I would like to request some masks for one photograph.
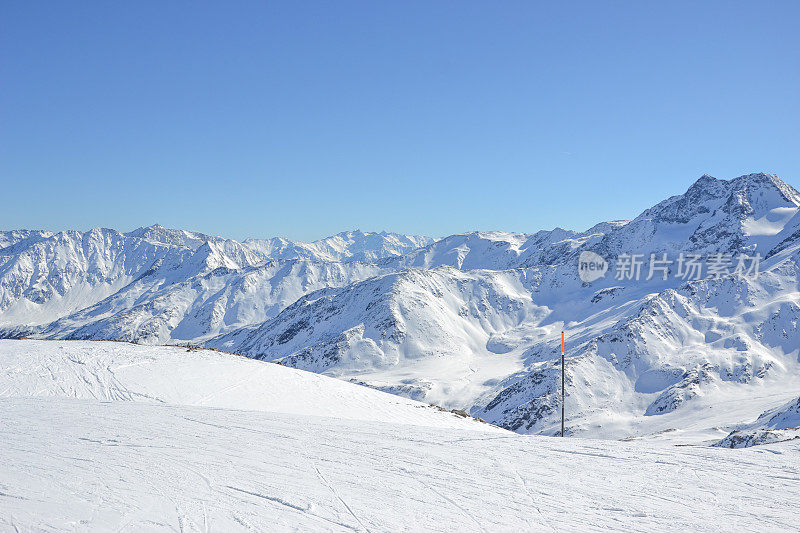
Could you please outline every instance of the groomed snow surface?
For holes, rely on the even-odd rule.
[[[624,442],[520,435],[412,401],[323,376],[217,352],[107,342],[0,340],[0,530],[185,531],[520,531],[796,530],[796,504],[800,499],[800,440],[735,450],[644,441]]]

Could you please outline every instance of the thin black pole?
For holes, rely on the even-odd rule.
[[[562,330],[561,335],[562,344],[561,342],[561,437],[565,437],[565,348],[564,333]]]

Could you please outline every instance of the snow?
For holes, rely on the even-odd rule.
[[[480,272],[467,274],[448,267],[441,267],[430,271],[414,269],[400,273],[374,277],[340,291],[331,291],[314,298],[313,294],[290,307],[277,319],[256,330],[236,332],[208,345],[272,359],[283,357],[282,361],[292,366],[348,379],[352,378],[378,386],[382,382],[425,388],[426,401],[452,408],[461,408],[492,388],[487,383],[495,383],[522,368],[520,352],[499,355],[501,340],[493,337],[494,332],[502,333],[541,313],[524,287],[525,280],[515,273]],[[327,361],[324,355],[332,345],[342,354],[334,361]],[[287,333],[277,336],[274,330]]]
[[[240,242],[189,231],[168,229],[156,224],[124,234],[110,229],[59,232],[0,231],[0,327],[29,332],[45,330],[47,336],[131,340],[148,343],[165,343],[172,339],[200,341],[272,317],[306,293],[325,287],[338,287],[385,271],[374,262],[393,257],[434,241],[430,238],[386,233],[346,232],[311,244],[281,240],[283,248],[264,247],[263,241]]]
[[[796,527],[795,504],[800,496],[800,440],[741,450],[519,435],[410,401],[322,376],[217,352],[87,341],[0,341],[0,410],[4,418],[0,430],[0,530],[239,531],[525,531],[788,530]]]
[[[762,422],[769,427],[780,429],[796,428],[800,427],[800,396],[787,403],[775,409],[763,413],[759,418],[758,422]]]
[[[275,259],[308,259],[316,261],[340,261],[344,262],[359,261],[372,262],[388,258],[401,256],[408,252],[434,242],[432,238],[424,236],[414,236],[383,232],[364,232],[358,230],[350,232],[344,232],[312,242],[293,241],[278,237],[270,239],[249,239],[244,242],[245,246],[267,257]]]
[[[771,236],[776,235],[782,231],[786,225],[798,212],[798,208],[784,207],[772,209],[765,215],[758,219],[750,217],[743,221],[743,231],[746,236]]]
[[[423,424],[439,427],[475,426],[479,423],[439,411],[425,404],[342,381],[295,369],[215,351],[201,350],[188,351],[180,347],[145,347],[121,342],[13,340],[0,340],[0,398],[23,397],[93,399],[104,401],[131,401],[323,416],[360,420],[392,420],[398,423]],[[503,432],[498,428],[481,424],[488,431]]]
[[[717,446],[733,448],[741,448],[775,442],[780,442],[795,439],[800,439],[800,397],[793,399],[789,402],[765,411],[753,422],[739,425],[727,436],[713,445]]]

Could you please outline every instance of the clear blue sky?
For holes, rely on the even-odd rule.
[[[800,182],[800,2],[528,2],[194,2],[41,2],[4,0],[0,12],[0,228],[86,229],[101,226],[126,230],[155,223],[239,238],[279,235],[308,240],[353,228],[442,235],[473,230],[533,231],[556,226],[581,230],[601,220],[631,217],[669,195],[681,193],[704,172],[725,179],[758,170],[777,173],[796,187]]]

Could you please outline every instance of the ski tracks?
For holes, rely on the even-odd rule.
[[[363,523],[358,516],[354,513],[350,507],[341,497],[335,489],[326,479],[322,474],[317,466],[314,466],[315,470],[319,478],[334,495],[342,504],[358,523],[361,527],[369,533],[371,531]]]

